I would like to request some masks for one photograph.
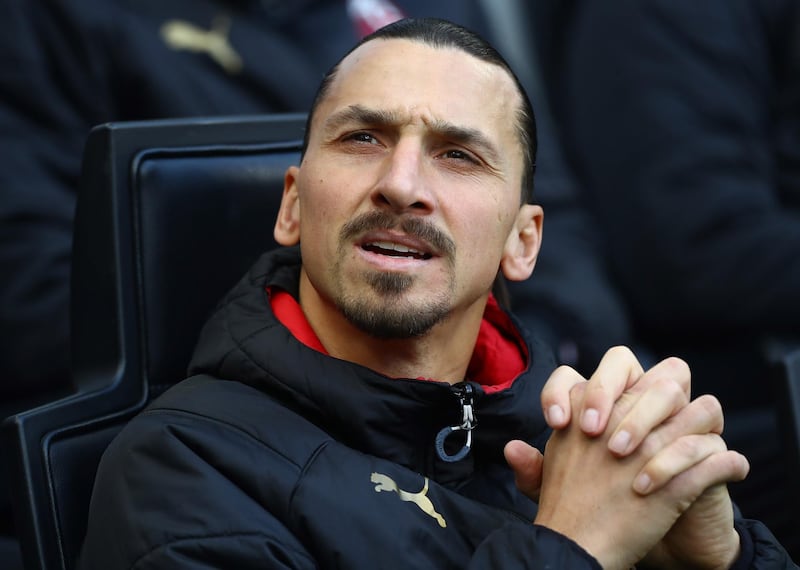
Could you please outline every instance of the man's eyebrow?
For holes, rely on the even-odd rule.
[[[334,131],[347,124],[351,123],[376,127],[395,125],[399,123],[399,117],[394,113],[389,111],[373,109],[359,105],[351,105],[331,115],[325,122],[324,127],[326,131]]]

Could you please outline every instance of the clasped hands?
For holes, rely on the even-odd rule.
[[[742,455],[728,449],[721,436],[724,421],[721,407],[715,396],[690,397],[691,377],[687,364],[678,358],[665,359],[645,372],[631,351],[623,346],[610,349],[588,381],[565,365],[554,371],[543,390],[541,400],[548,424],[554,429],[543,454],[519,440],[509,442],[504,451],[519,488],[540,503],[535,522],[571,538],[599,561],[604,568],[629,568],[635,565],[658,568],[729,568],[739,555],[739,537],[733,526],[733,508],[725,483],[745,479],[750,465]]]

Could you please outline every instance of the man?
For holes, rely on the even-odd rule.
[[[735,520],[724,483],[745,477],[748,463],[721,441],[722,414],[713,397],[689,401],[689,372],[679,360],[667,360],[645,373],[625,348],[610,351],[589,383],[567,368],[559,368],[541,392],[552,363],[543,345],[528,337],[490,294],[499,271],[512,281],[528,278],[537,259],[543,218],[541,207],[527,203],[536,147],[532,110],[510,69],[492,48],[463,28],[439,20],[405,20],[382,29],[350,52],[325,78],[310,115],[301,165],[289,169],[274,236],[288,248],[265,255],[225,300],[204,329],[191,366],[192,377],[173,388],[128,425],[105,454],[98,472],[81,568],[569,568],[626,568],[642,559],[660,567],[793,567],[782,549],[759,523]],[[550,423],[560,429],[549,441],[544,459],[538,450],[549,434],[539,403],[540,394]]]

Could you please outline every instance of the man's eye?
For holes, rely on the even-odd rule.
[[[456,149],[452,149],[447,151],[443,154],[444,158],[452,159],[462,161],[466,161],[476,163],[476,159],[470,154],[462,150]]]
[[[351,134],[346,137],[346,140],[365,143],[374,144],[378,143],[377,139],[369,133],[365,132],[357,132]]]

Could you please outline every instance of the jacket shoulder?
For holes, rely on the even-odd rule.
[[[228,542],[250,541],[260,545],[274,543],[305,559],[302,546],[284,526],[291,515],[291,503],[306,466],[330,440],[326,434],[262,392],[244,384],[199,375],[174,386],[125,426],[103,455],[96,478],[89,514],[89,521],[82,559],[87,560],[113,560],[126,567],[152,556],[170,556],[172,551],[188,554],[203,545],[214,544],[216,550],[225,551]]]
[[[197,375],[177,384],[152,403],[129,427],[134,433],[146,422],[152,428],[174,431],[179,427],[204,432],[219,430],[226,431],[231,439],[227,447],[234,448],[236,439],[252,440],[256,445],[265,447],[283,457],[292,464],[301,468],[316,453],[320,446],[332,441],[332,437],[305,417],[291,410],[290,403],[279,401],[263,391],[242,382],[223,380],[206,375]],[[284,434],[293,434],[288,439]]]

